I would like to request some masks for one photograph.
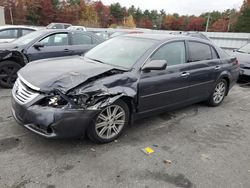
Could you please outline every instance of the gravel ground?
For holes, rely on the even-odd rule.
[[[96,145],[87,140],[47,140],[36,135],[19,126],[12,118],[10,108],[10,90],[0,89],[0,187],[52,188],[77,187],[75,188],[92,187],[103,188],[132,187],[153,188],[157,187],[204,188],[250,188],[250,90],[249,86],[241,87],[237,85],[232,90],[222,105],[216,108],[207,107],[201,103],[174,112],[162,114],[135,122],[135,124],[127,128],[121,138],[115,142],[104,145]],[[145,155],[140,149],[151,146],[155,151],[152,155]]]

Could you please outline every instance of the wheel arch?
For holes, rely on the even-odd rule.
[[[26,65],[28,61],[27,57],[22,53],[18,51],[10,51],[6,56],[1,59],[1,62],[8,61],[12,61],[18,64],[22,67]]]
[[[123,96],[118,99],[123,100],[121,101],[125,102],[129,109],[129,115],[130,113],[129,120],[129,124],[132,124],[133,122],[133,115],[136,110],[134,100],[132,97],[128,96]]]
[[[219,81],[219,80],[223,79],[227,82],[227,86],[226,97],[228,95],[230,87],[231,81],[230,76],[231,75],[225,72],[223,72],[220,77],[219,77],[217,81]]]

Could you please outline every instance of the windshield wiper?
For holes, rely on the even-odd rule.
[[[91,60],[94,61],[104,64],[106,64],[106,63],[100,60],[87,57],[86,58]]]
[[[243,53],[247,53],[246,52],[239,50],[237,50],[237,52]]]

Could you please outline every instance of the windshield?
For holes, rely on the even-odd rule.
[[[138,38],[122,37],[118,37],[109,40],[99,45],[91,50],[87,53],[85,55],[86,58],[101,62],[107,64],[117,67],[121,67],[127,69],[131,69],[132,67],[136,62],[156,41],[154,40]]]
[[[239,52],[248,53],[250,54],[250,43],[248,43],[248,44],[244,46],[238,50]]]
[[[38,37],[39,37],[47,30],[42,30],[38,31],[32,32],[17,39],[12,42],[13,43],[17,45],[26,45],[30,42]]]

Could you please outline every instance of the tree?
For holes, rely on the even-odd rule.
[[[202,17],[207,20],[208,18],[209,17],[210,17],[209,26],[210,27],[218,20],[222,18],[222,13],[218,11],[214,11],[212,12],[207,12],[200,15],[200,17]]]
[[[131,15],[126,18],[125,19],[124,26],[130,28],[135,28],[136,26],[132,15]]]
[[[98,27],[99,25],[98,20],[98,16],[94,6],[94,4],[87,4],[81,8],[80,17],[80,19],[78,23],[81,25],[87,26],[91,26]]]
[[[216,32],[227,32],[228,30],[228,26],[229,20],[227,19],[222,19],[222,18],[214,22],[212,26],[212,30]]]
[[[13,14],[14,24],[26,24],[26,17],[27,13],[24,5],[24,0],[17,0],[15,4],[15,6],[13,10]]]
[[[187,25],[187,30],[190,31],[204,31],[205,29],[205,19],[201,17],[191,17],[189,23]]]
[[[42,18],[40,23],[43,25],[47,25],[54,21],[55,12],[54,11],[53,5],[51,0],[43,0],[41,3],[41,16],[43,19]]]
[[[244,0],[244,1],[241,7],[239,15],[237,20],[233,26],[233,30],[237,32],[250,32],[250,26],[249,22],[250,18],[250,0]]]
[[[110,24],[110,10],[108,6],[102,5],[104,4],[100,1],[98,1],[94,3],[95,9],[97,13],[101,28],[102,27],[108,27]]]
[[[178,29],[177,26],[177,18],[175,16],[171,15],[167,15],[166,17],[165,15],[164,25],[164,29],[171,30],[177,30]]]
[[[41,11],[41,2],[38,0],[30,0],[26,1],[25,5],[27,8],[27,14],[26,18],[29,24],[34,25],[40,25],[41,17],[40,13]]]
[[[245,9],[241,10],[240,16],[239,16],[234,28],[236,32],[250,32],[250,23],[249,25],[250,17],[250,7],[246,7],[248,8],[243,8]]]
[[[110,13],[113,19],[113,23],[122,23],[123,19],[123,14],[124,14],[123,10],[124,11],[120,4],[121,3],[114,3],[116,4],[111,4],[110,9]]]
[[[134,16],[132,17],[136,16],[136,9],[134,5],[132,5],[128,10],[128,14]]]

